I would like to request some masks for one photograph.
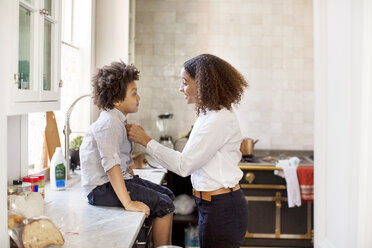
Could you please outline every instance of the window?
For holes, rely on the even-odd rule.
[[[61,36],[62,42],[67,43],[72,45],[74,44],[73,39],[73,9],[74,11],[73,4],[74,0],[64,0],[62,3],[62,21],[63,19],[62,26],[62,31]]]
[[[74,41],[79,40],[79,44],[86,47],[90,47],[91,39],[81,32],[75,32],[75,38],[73,35],[74,31],[83,29],[86,30],[86,23],[91,22],[91,7],[84,4],[79,4],[79,18],[73,18],[74,10],[79,1],[69,0],[64,0],[62,3],[62,31],[61,58],[61,77],[64,83],[61,89],[61,107],[59,111],[54,111],[58,127],[60,142],[64,153],[65,147],[65,137],[63,132],[65,121],[65,115],[72,102],[80,96],[86,94],[90,94],[90,54],[87,55],[86,49],[84,55]],[[45,112],[28,114],[28,134],[29,132],[28,146],[29,164],[34,164],[35,171],[39,171],[43,169],[42,161],[45,126],[46,126],[46,116]],[[78,103],[71,114],[70,123],[70,127],[72,132],[70,136],[70,141],[77,136],[85,134],[90,124],[90,103],[89,98],[85,98]]]

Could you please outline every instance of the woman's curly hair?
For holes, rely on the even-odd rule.
[[[196,111],[198,115],[202,112],[205,114],[207,110],[219,110],[225,108],[231,110],[233,104],[237,104],[240,102],[244,89],[248,84],[244,78],[232,65],[218,57],[210,54],[202,54],[185,62],[183,66],[186,71],[195,81],[197,90],[196,103]]]
[[[108,67],[107,65],[99,69],[93,77],[92,81],[93,91],[93,98],[94,102],[98,107],[100,109],[108,110],[114,108],[114,103],[119,101],[123,101],[126,95],[127,85],[131,82],[139,79],[139,72],[137,68],[133,65],[127,65],[121,61],[119,62],[112,62]]]

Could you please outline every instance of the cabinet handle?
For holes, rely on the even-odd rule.
[[[248,180],[249,184],[253,184],[251,183],[253,182],[255,178],[255,174],[251,172],[247,173],[246,172],[245,178],[247,182]]]
[[[39,10],[40,14],[41,14],[49,16],[50,14],[48,10],[46,9],[41,9]]]
[[[14,76],[14,84],[18,84],[19,77],[19,73],[15,73]]]
[[[59,83],[59,88],[62,88],[63,84],[63,80],[60,80]]]

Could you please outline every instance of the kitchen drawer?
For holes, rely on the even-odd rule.
[[[258,184],[282,185],[286,185],[285,179],[281,177],[274,174],[274,168],[277,168],[275,167],[267,167],[272,169],[271,170],[267,170],[249,169],[243,169],[244,175],[241,182],[245,183]],[[251,182],[247,181],[251,179],[252,180]]]
[[[243,170],[244,175],[240,182],[240,185],[245,195],[256,196],[275,196],[277,192],[280,192],[283,197],[287,197],[286,185],[286,181],[281,177],[274,174],[274,167],[264,167],[260,170],[261,167],[251,167],[254,169],[250,169],[245,166]]]

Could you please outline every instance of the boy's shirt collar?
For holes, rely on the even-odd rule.
[[[114,107],[113,109],[107,110],[107,112],[109,112],[118,117],[122,123],[126,123],[127,121],[127,119],[125,115],[120,111]]]

